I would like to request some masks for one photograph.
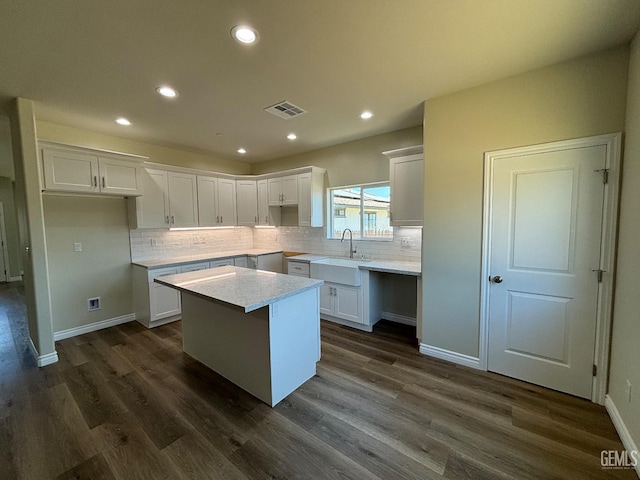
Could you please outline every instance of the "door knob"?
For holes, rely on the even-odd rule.
[[[503,282],[503,278],[501,276],[497,275],[490,280],[493,282],[499,284]]]

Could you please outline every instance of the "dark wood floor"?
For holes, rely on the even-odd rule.
[[[317,375],[273,410],[181,352],[180,322],[149,330],[134,322],[55,343],[61,361],[38,370],[28,351],[21,292],[13,285],[0,287],[0,478],[45,479],[201,478],[206,479],[350,479],[429,479],[440,478],[501,479],[511,478],[546,479],[636,478],[632,471],[601,470],[600,450],[624,449],[604,409],[589,402],[493,374],[479,372],[419,355],[410,328],[382,322],[371,335],[323,322],[322,327],[322,356]]]

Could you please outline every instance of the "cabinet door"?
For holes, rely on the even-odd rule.
[[[42,148],[42,155],[44,170],[44,177],[45,189],[52,190],[82,192],[99,192],[98,181],[98,160],[97,156],[88,154],[78,153],[62,150]]]
[[[199,226],[203,227],[212,226],[217,226],[219,218],[217,212],[217,180],[215,177],[201,176],[197,176],[198,212]]]
[[[193,227],[198,226],[197,195],[197,182],[196,175],[172,172],[168,172],[169,198],[169,203],[171,227]]]
[[[364,323],[362,312],[362,296],[360,287],[353,287],[340,285],[336,285],[334,288],[334,314],[336,317],[358,323]]]
[[[233,226],[237,224],[236,199],[236,184],[235,180],[218,178],[218,182],[217,203],[218,207],[219,223],[220,226]]]
[[[106,158],[98,158],[100,181],[100,192],[128,196],[136,196],[140,195],[140,170],[139,166],[129,161]]]
[[[282,179],[278,177],[279,178],[270,178],[267,180],[268,184],[268,202],[269,206],[280,206],[282,203]]]
[[[142,169],[140,173],[140,184],[142,196],[135,198],[136,206],[137,228],[169,228],[169,222],[168,177],[166,171],[146,169]]]
[[[258,180],[257,183],[257,193],[258,225],[270,225],[269,216],[269,203],[268,180]]]
[[[173,267],[164,269],[154,272],[150,272],[149,276],[150,280],[149,288],[150,300],[150,320],[154,321],[181,314],[180,292],[176,289],[164,286],[154,282],[153,279],[164,275],[171,275],[179,273],[180,267]]]
[[[299,226],[311,226],[311,173],[306,174],[298,174],[298,222]]]
[[[282,205],[298,205],[298,175],[289,175],[291,176],[282,177]]]
[[[255,180],[236,180],[236,187],[237,209],[237,225],[250,226],[254,226],[258,223],[257,202],[257,185]]]
[[[414,154],[409,156],[394,158],[390,159],[390,194],[391,226],[421,226],[423,222],[422,218],[423,210],[423,154]]]
[[[320,307],[319,309],[321,314],[333,316],[333,286],[328,284],[323,284],[320,288]]]
[[[278,273],[282,273],[282,253],[271,253],[273,254],[259,255],[257,257],[257,269],[269,271]]]
[[[247,268],[248,266],[247,256],[246,255],[242,256],[234,257],[233,261],[233,265],[235,266]]]

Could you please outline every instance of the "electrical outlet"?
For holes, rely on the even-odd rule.
[[[628,403],[631,403],[632,397],[632,385],[629,379],[626,382],[626,391],[628,399]]]
[[[74,242],[73,244],[74,252],[83,252],[82,243],[78,242]]]
[[[157,246],[157,239],[155,238],[151,238],[150,241],[151,242],[151,246]]]
[[[409,247],[410,245],[410,241],[409,237],[402,237],[401,240],[401,246],[404,247]]]
[[[88,298],[87,301],[88,311],[93,311],[100,310],[101,308],[101,301],[100,297],[94,297],[92,298]]]

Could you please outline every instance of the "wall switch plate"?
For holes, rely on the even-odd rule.
[[[157,239],[155,238],[151,238],[150,243],[151,241],[151,246],[157,246]]]
[[[401,240],[401,246],[404,247],[409,247],[410,245],[410,241],[409,237],[402,237]]]
[[[626,391],[628,399],[628,403],[631,403],[632,393],[632,385],[629,379],[626,382]]]
[[[74,252],[83,252],[82,243],[78,242],[74,242],[73,244]]]
[[[89,298],[87,299],[87,303],[88,311],[93,311],[100,310],[101,308],[101,301],[100,297],[92,297],[94,298]]]

